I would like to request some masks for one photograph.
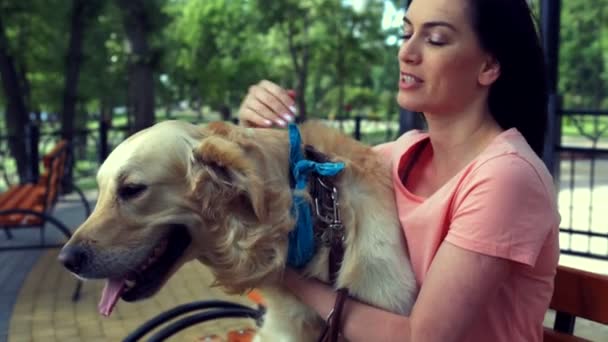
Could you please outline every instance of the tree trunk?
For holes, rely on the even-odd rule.
[[[28,112],[25,105],[22,88],[19,79],[13,58],[10,54],[2,16],[0,16],[0,73],[7,103],[5,115],[5,119],[7,127],[8,135],[15,138],[9,139],[9,146],[12,155],[16,161],[20,182],[24,182],[29,180],[31,174],[28,168],[28,154],[27,147],[28,145],[24,139],[25,128],[29,121]]]
[[[147,23],[149,19],[142,0],[118,0],[118,5],[122,8],[125,30],[128,37],[132,54],[129,69],[129,94],[131,98],[128,101],[132,103],[134,122],[131,131],[135,132],[150,126],[154,123],[154,82],[152,62],[152,56],[147,39]]]
[[[297,78],[296,92],[298,95],[296,100],[298,108],[298,113],[297,120],[300,122],[306,121],[307,117],[307,111],[305,97],[305,93],[307,85],[308,73],[308,66],[310,58],[308,39],[308,23],[306,22],[304,26],[304,32],[306,43],[304,43],[302,47],[298,48],[294,41],[294,36],[296,35],[296,31],[291,20],[287,24],[287,32],[288,44],[292,61]]]
[[[82,48],[87,19],[93,15],[93,9],[95,6],[95,1],[79,0],[73,0],[72,7],[70,29],[70,35],[66,59],[65,70],[63,100],[61,116],[61,133],[63,138],[74,143],[69,146],[76,146],[81,145],[74,141],[74,127],[76,119],[76,109],[78,102],[78,94],[77,94],[80,71],[83,59]],[[68,170],[67,181],[63,189],[67,193],[72,191],[70,184],[72,183],[72,170]],[[72,155],[76,158],[76,154]]]
[[[87,17],[88,17],[87,6],[92,6],[85,0],[73,0],[71,16],[71,24],[69,42],[65,68],[65,82],[64,86],[62,114],[61,118],[62,122],[62,137],[70,142],[74,134],[74,125],[76,113],[77,99],[78,97],[77,92],[81,65],[83,60],[82,48]]]

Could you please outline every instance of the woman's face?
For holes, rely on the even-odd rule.
[[[412,2],[404,18],[404,37],[398,56],[400,68],[399,90],[397,99],[400,106],[412,111],[430,113],[439,113],[465,111],[473,103],[487,100],[487,88],[497,77],[498,68],[489,56],[480,47],[467,11],[468,0],[417,0]],[[487,79],[491,71],[495,74],[493,78]]]

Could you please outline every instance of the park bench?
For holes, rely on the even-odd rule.
[[[583,318],[606,325],[608,322],[608,276],[562,266],[558,266],[557,273],[555,279],[555,287],[551,303],[550,308],[555,310],[556,314],[553,329],[545,328],[544,335],[544,341],[553,342],[587,341],[587,340],[573,335],[576,317]]]
[[[67,141],[61,140],[42,158],[43,170],[37,182],[20,184],[12,186],[6,191],[0,194],[0,229],[4,230],[7,240],[13,240],[11,230],[29,228],[40,229],[40,240],[39,244],[17,245],[8,244],[0,247],[0,251],[5,251],[50,248],[60,248],[64,243],[45,243],[45,228],[47,223],[56,228],[68,239],[71,237],[71,231],[62,221],[52,215],[53,210],[60,196],[66,187],[77,192],[83,204],[86,217],[90,216],[90,208],[82,191],[74,185],[68,183],[68,175],[73,161]],[[79,280],[73,296],[74,301],[78,299],[81,284]]]

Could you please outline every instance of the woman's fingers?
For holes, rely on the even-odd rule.
[[[239,114],[239,118],[240,122],[246,126],[261,127],[269,127],[273,126],[274,122],[272,120],[265,117],[259,114],[250,108],[241,108]]]
[[[282,118],[291,121],[294,117],[296,113],[295,100],[295,91],[291,90],[287,90],[279,86],[272,82],[265,80],[261,81],[259,85],[267,91],[267,93],[275,98],[275,101],[271,102],[277,106],[271,108],[276,112],[274,113],[279,113]]]
[[[240,109],[239,114],[240,119],[254,124],[257,126],[266,127],[272,126],[275,122],[275,116],[270,109],[251,92],[249,92],[242,104]]]
[[[242,123],[260,127],[270,127],[274,125],[284,127],[295,118],[295,103],[286,90],[275,84],[269,81],[264,80],[257,84],[250,87],[247,95],[243,101],[239,110],[239,118]]]
[[[289,122],[293,120],[293,113],[291,108],[294,104],[293,100],[289,97],[286,90],[275,84],[269,81],[262,81],[257,85],[252,87],[251,95],[254,95],[259,105],[255,106],[259,114],[272,121],[279,126],[284,126]],[[263,108],[267,106],[267,110]]]

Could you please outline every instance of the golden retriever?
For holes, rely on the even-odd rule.
[[[254,288],[259,289],[266,301],[267,309],[263,325],[256,335],[256,341],[315,341],[324,326],[324,320],[281,286],[281,281],[287,258],[288,235],[295,225],[291,210],[293,192],[290,185],[288,132],[284,130],[246,128],[222,122],[199,126],[177,121],[165,121],[135,134],[116,147],[98,171],[99,198],[93,213],[77,230],[61,251],[59,258],[68,269],[81,278],[107,279],[99,309],[108,316],[118,300],[133,301],[149,297],[158,291],[172,274],[185,262],[196,259],[211,269],[218,283],[229,293],[241,293]],[[345,168],[334,180],[339,192],[341,218],[345,225],[344,257],[336,282],[337,287],[348,287],[349,294],[361,301],[401,314],[409,314],[417,291],[394,201],[391,173],[385,162],[370,148],[320,123],[311,122],[300,126],[303,144],[310,145],[334,161],[345,162]],[[321,246],[302,271],[304,275],[328,282],[328,250]]]

